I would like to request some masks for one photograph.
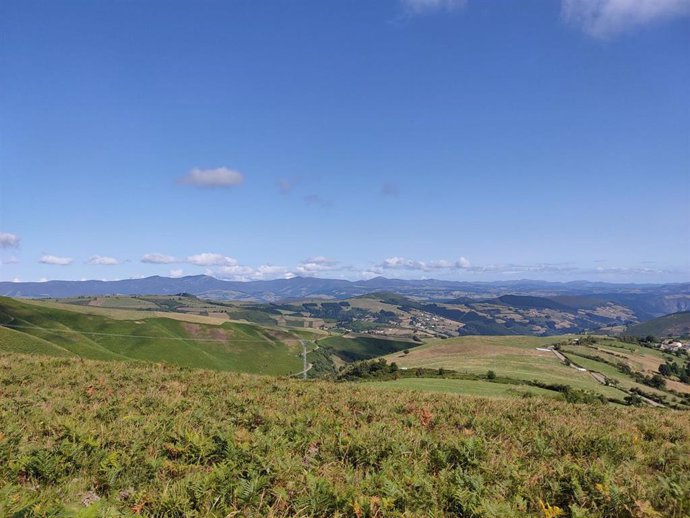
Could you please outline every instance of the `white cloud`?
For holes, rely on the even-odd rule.
[[[100,256],[96,255],[89,258],[88,264],[95,265],[104,265],[108,266],[113,265],[119,265],[120,261],[115,258],[106,256]]]
[[[258,280],[262,280],[278,278],[291,278],[295,276],[294,273],[290,272],[286,267],[280,266],[270,265],[261,265],[255,269],[252,275],[253,279]]]
[[[377,271],[394,269],[395,270],[412,270],[428,272],[433,271],[450,270],[464,270],[472,268],[469,260],[463,257],[453,261],[446,260],[428,261],[430,262],[410,259],[403,257],[389,257],[376,266]]]
[[[240,263],[234,258],[215,253],[201,253],[187,257],[186,262],[200,266],[236,266]]]
[[[170,277],[177,278],[181,277],[184,275],[184,271],[181,269],[174,269],[169,272]]]
[[[304,275],[310,275],[321,272],[332,271],[338,269],[338,262],[334,260],[321,256],[310,258],[300,262],[295,269],[297,274]]]
[[[193,169],[185,176],[177,181],[184,185],[190,185],[207,188],[223,188],[232,187],[240,185],[244,182],[244,177],[241,172],[223,167],[213,169],[201,169],[197,168]]]
[[[175,257],[159,253],[147,253],[141,258],[141,262],[145,263],[156,264],[171,264],[179,261]]]
[[[466,4],[466,0],[401,0],[401,3],[405,11],[412,14],[422,14],[431,12],[446,11],[452,11],[464,7]]]
[[[4,260],[2,260],[0,264],[7,265],[18,264],[19,262],[19,260],[14,256],[10,256],[10,257]]]
[[[40,258],[39,262],[43,264],[54,265],[58,265],[62,266],[69,265],[73,262],[73,259],[68,257],[62,257],[50,255],[44,255]]]
[[[20,241],[20,237],[15,234],[6,232],[0,232],[0,248],[15,248],[19,246]]]
[[[242,281],[267,280],[281,278],[289,279],[295,277],[294,273],[290,271],[287,267],[267,264],[256,267],[234,264],[236,265],[223,266],[206,269],[205,274],[226,280]]]
[[[562,0],[562,16],[568,22],[581,27],[586,32],[594,37],[605,38],[627,31],[646,24],[662,21],[677,17],[690,15],[690,0]]]
[[[471,264],[469,260],[464,257],[460,257],[457,262],[460,268],[470,268],[471,266]]]

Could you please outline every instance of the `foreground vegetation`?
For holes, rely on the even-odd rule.
[[[141,363],[109,362],[0,353],[0,516],[342,516],[681,517],[690,515],[690,422],[685,413],[647,408],[614,408],[601,405],[576,405],[539,397],[523,399],[495,399],[395,390],[372,390],[365,384],[299,381]]]

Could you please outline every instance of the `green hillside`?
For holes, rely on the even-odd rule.
[[[665,337],[669,335],[674,336],[690,336],[690,311],[684,311],[671,314],[628,327],[626,334],[633,336],[643,337],[651,335],[660,338]]]
[[[130,312],[130,320],[61,309],[47,304],[26,303],[8,298],[0,298],[0,331],[0,350],[16,352],[34,352],[56,356],[75,356],[98,360],[127,360],[165,362],[187,367],[271,374],[290,374],[301,370],[299,335],[282,330],[265,328],[254,325],[229,322],[213,325],[162,317],[153,317],[147,312]]]
[[[0,517],[70,516],[87,517],[145,516],[154,517],[298,516],[327,517],[539,517],[640,518],[690,517],[690,422],[683,413],[665,410],[571,404],[540,397],[510,400],[404,390],[373,390],[371,384],[312,382],[211,371],[190,370],[162,364],[106,362],[0,353]]]

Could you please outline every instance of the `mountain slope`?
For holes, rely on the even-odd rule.
[[[643,323],[630,326],[627,330],[627,334],[634,336],[642,337],[651,335],[657,337],[690,335],[690,311],[684,311],[675,313],[654,319]]]

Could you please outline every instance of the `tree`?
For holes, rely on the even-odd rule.
[[[664,363],[659,366],[658,371],[661,375],[667,377],[671,375],[671,370],[668,365],[669,364]]]
[[[490,380],[495,380],[497,376],[496,377],[496,373],[492,370],[488,370],[486,378]]]
[[[639,395],[635,394],[630,394],[624,398],[627,404],[633,406],[641,406],[642,404],[642,399]]]
[[[660,375],[658,374],[654,374],[648,381],[648,385],[652,386],[652,387],[660,389],[665,387],[666,383],[665,379]]]

